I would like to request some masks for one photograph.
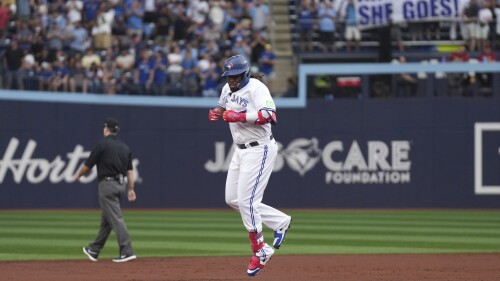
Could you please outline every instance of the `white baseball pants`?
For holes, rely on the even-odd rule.
[[[250,232],[262,232],[262,223],[273,230],[277,230],[284,226],[290,219],[290,216],[272,207],[262,203],[263,195],[270,177],[278,151],[278,147],[275,140],[260,142],[258,146],[241,149],[236,146],[229,168],[226,181],[225,198],[228,205],[232,208],[240,212],[244,226]]]

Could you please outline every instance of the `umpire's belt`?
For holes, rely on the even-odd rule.
[[[105,176],[103,179],[103,181],[111,181],[111,180],[119,182],[121,184],[123,184],[124,180],[124,176],[121,174],[116,175],[111,177],[109,176]]]
[[[236,144],[238,148],[242,149],[246,149],[246,148],[258,146],[260,143],[258,141],[254,141],[246,144]],[[269,140],[273,140],[273,136],[272,134],[269,138]]]

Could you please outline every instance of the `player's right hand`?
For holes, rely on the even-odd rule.
[[[220,120],[222,116],[222,113],[220,109],[216,108],[209,110],[209,112],[208,117],[211,122],[214,122]]]

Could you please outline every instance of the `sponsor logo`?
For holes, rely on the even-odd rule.
[[[74,178],[76,174],[90,154],[90,151],[85,151],[82,145],[77,144],[74,149],[63,156],[57,155],[51,160],[43,158],[34,158],[35,151],[38,145],[36,141],[31,139],[27,142],[23,152],[17,153],[20,143],[19,139],[12,137],[0,161],[0,184],[4,182],[8,175],[12,175],[13,182],[20,184],[25,179],[28,183],[36,184],[41,183],[47,180],[54,184],[64,182],[69,183],[74,182]],[[97,175],[95,166],[88,175],[82,177],[80,181],[83,183],[89,183],[96,179]],[[133,159],[133,163],[135,176],[137,182],[141,182],[137,167],[139,164],[139,159]],[[20,158],[15,158],[15,155],[20,155]]]
[[[302,177],[322,163],[325,169],[325,183],[330,184],[397,184],[410,183],[411,177],[410,142],[405,140],[396,140],[388,142],[378,141],[367,141],[362,148],[356,139],[349,143],[338,141],[332,141],[328,143],[321,149],[317,138],[300,138],[292,140],[286,148],[278,142],[279,150],[273,169],[274,173],[282,170],[286,164],[288,168],[296,172]],[[226,156],[226,144],[222,142],[215,142],[215,159],[205,162],[205,170],[214,173],[227,171],[235,148],[231,146]]]

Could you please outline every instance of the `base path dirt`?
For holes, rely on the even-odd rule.
[[[442,281],[489,281],[500,280],[500,254],[402,254],[388,255],[311,255],[303,256],[295,255],[275,256],[266,266],[265,271],[253,278],[246,276],[246,266],[250,257],[139,258],[136,260],[124,263],[113,263],[109,258],[93,262],[87,260],[71,261],[42,261],[0,262],[0,280],[31,281],[69,281],[83,280],[128,281],[154,281],[173,280],[177,281],[198,280],[250,280],[283,281],[287,280],[308,281],[330,281],[334,280],[345,281],[355,280],[360,281],[418,281],[423,280]]]

